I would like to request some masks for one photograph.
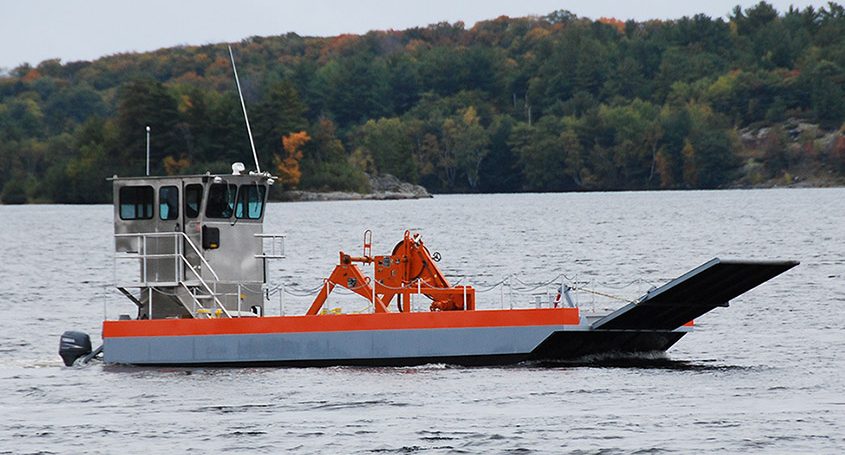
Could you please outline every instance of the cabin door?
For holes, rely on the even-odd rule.
[[[153,260],[156,281],[161,282],[173,283],[178,282],[182,265],[182,259],[178,257],[180,238],[172,234],[176,232],[182,232],[181,201],[181,189],[179,185],[170,185],[165,183],[158,188],[158,200],[159,204],[156,231],[163,233],[170,233],[170,235],[155,237],[155,248],[152,252],[164,255],[163,257]]]
[[[187,239],[184,246],[183,251],[188,264],[199,274],[201,274],[201,260],[196,251],[201,251],[202,243],[202,222],[201,209],[203,198],[204,186],[200,183],[183,182],[183,190],[184,208],[182,218],[182,230],[186,235]],[[187,281],[197,281],[197,276],[189,270],[184,270],[184,279]]]

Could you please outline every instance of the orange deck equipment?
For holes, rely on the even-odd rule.
[[[372,256],[371,251],[372,240],[371,231],[366,231],[364,238],[364,250],[362,256],[352,256],[340,251],[340,260],[307,312],[308,315],[315,315],[319,313],[329,295],[336,286],[342,286],[358,294],[372,302],[376,313],[389,312],[392,300],[397,299],[397,311],[402,312],[411,312],[411,294],[422,294],[432,300],[430,311],[448,311],[475,310],[475,289],[470,286],[452,286],[436,264],[440,258],[438,253],[431,254],[418,233],[412,235],[409,231],[405,231],[403,240],[394,247],[391,255]],[[356,263],[374,264],[375,286],[370,278],[364,275]]]

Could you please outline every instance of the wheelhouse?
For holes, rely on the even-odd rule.
[[[274,180],[269,174],[238,174],[224,175],[207,173],[203,175],[152,177],[113,177],[115,249],[119,259],[139,260],[139,281],[117,287],[139,306],[138,318],[207,317],[262,315],[263,311],[262,289],[266,281],[266,260],[282,255],[264,255],[265,239],[274,243],[274,250],[283,250],[283,236],[263,234],[263,223],[269,188]],[[131,287],[140,289],[138,296],[130,291]]]

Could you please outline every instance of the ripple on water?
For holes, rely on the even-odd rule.
[[[0,206],[0,281],[0,306],[6,305],[0,339],[0,404],[0,453],[166,453],[175,450],[191,453],[485,453],[689,453],[698,452],[845,453],[841,422],[845,421],[844,337],[845,189],[625,193],[480,195],[438,196],[431,200],[407,201],[269,204],[265,231],[288,233],[288,259],[270,264],[268,278],[299,289],[315,288],[337,259],[337,251],[358,248],[363,229],[374,229],[375,250],[387,250],[408,226],[419,227],[427,244],[443,254],[441,265],[452,276],[486,288],[511,275],[528,284],[548,281],[560,274],[630,298],[713,257],[780,258],[800,259],[802,265],[706,316],[667,354],[592,357],[564,363],[535,363],[503,368],[463,368],[441,364],[407,368],[220,369],[200,368],[140,368],[95,365],[84,368],[64,368],[56,354],[58,334],[73,328],[98,336],[103,312],[103,284],[112,282],[111,206]],[[495,291],[479,294],[480,308],[507,307],[510,294]],[[284,303],[288,314],[305,311],[310,299],[292,297]],[[619,306],[581,295],[578,302],[586,309]],[[24,258],[21,247],[37,240],[46,254]],[[132,310],[111,302],[113,315]],[[11,303],[27,305],[25,311],[8,311]]]

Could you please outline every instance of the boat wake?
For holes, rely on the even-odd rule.
[[[688,371],[719,371],[753,369],[754,367],[710,363],[706,361],[694,361],[671,359],[665,351],[650,351],[637,353],[623,352],[611,352],[589,355],[569,360],[551,360],[524,362],[523,365],[541,368],[559,368],[582,367],[654,369]]]

